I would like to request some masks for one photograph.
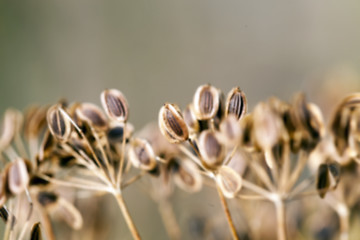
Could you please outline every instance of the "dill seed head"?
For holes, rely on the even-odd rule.
[[[217,169],[223,162],[225,154],[225,149],[224,145],[220,142],[219,134],[218,132],[214,132],[210,130],[204,130],[199,136],[198,145],[199,151],[201,155],[201,159],[204,166],[209,169]]]
[[[130,160],[134,167],[136,167],[146,171],[150,171],[154,169],[155,168],[157,164],[156,162],[155,155],[151,146],[145,139],[136,138],[131,141],[131,143],[130,147],[128,151],[128,156]]]
[[[234,198],[236,195],[240,190],[242,186],[242,179],[238,173],[236,171],[229,167],[225,166],[221,166],[218,170],[218,171],[216,175],[216,181],[223,193],[225,197],[230,198]]]
[[[70,121],[63,111],[60,110],[61,106],[57,104],[50,107],[47,113],[47,120],[49,129],[52,134],[57,140],[61,142],[65,142],[69,139],[71,134],[72,128]]]
[[[161,132],[166,138],[169,142],[173,143],[177,143],[185,141],[188,139],[189,135],[188,129],[186,124],[180,111],[179,107],[175,104],[166,103],[161,108],[159,114],[159,127]]]
[[[107,128],[107,120],[100,108],[93,104],[89,103],[82,103],[77,106],[76,111],[77,116],[83,121],[88,122],[89,124],[97,129],[102,130]]]
[[[115,89],[106,89],[108,90],[104,90],[101,94],[101,102],[104,109],[109,118],[120,122],[126,122],[128,118],[129,114],[129,109],[127,101],[125,97],[119,90]]]
[[[11,194],[16,195],[22,193],[28,185],[29,181],[29,175],[28,170],[26,164],[24,160],[19,158],[20,159],[17,159],[13,162],[9,163],[9,166],[7,170],[7,187],[9,190]]]
[[[246,114],[247,110],[247,99],[243,91],[238,87],[234,87],[228,94],[227,96],[226,103],[225,116],[232,115],[236,116],[237,119],[240,119]]]
[[[207,120],[211,119],[215,117],[219,109],[220,105],[220,94],[219,90],[212,86],[208,84],[207,85],[203,85],[198,87],[195,93],[193,101],[194,111],[195,114],[198,120]]]

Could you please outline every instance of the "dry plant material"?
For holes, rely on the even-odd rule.
[[[234,170],[232,168],[225,166],[223,166],[218,169],[218,171],[216,175],[216,179],[219,186],[223,192],[224,196],[228,198],[234,198],[236,195],[240,190],[242,186],[242,180],[238,173]]]
[[[219,109],[220,105],[220,95],[218,90],[214,87],[208,84],[206,85],[199,86],[194,96],[193,103],[195,115],[196,115],[197,119],[202,120],[208,120],[215,117]]]
[[[225,118],[229,115],[233,115],[238,119],[240,119],[246,114],[247,110],[247,100],[244,92],[238,87],[235,87],[228,93],[226,101]]]
[[[146,171],[150,171],[154,169],[157,165],[154,152],[151,146],[146,140],[138,138],[136,138],[132,140],[130,147],[128,151],[128,156],[130,160],[134,167],[139,168]]]
[[[42,237],[40,225],[40,222],[38,222],[34,224],[31,231],[30,240],[40,240],[44,239]]]
[[[209,169],[215,169],[222,165],[223,161],[224,161],[225,151],[224,145],[221,142],[219,138],[219,134],[216,133],[209,130],[204,130],[199,136],[199,140],[198,144],[200,153],[202,157],[201,159],[204,166]]]
[[[18,159],[9,165],[6,176],[7,176],[7,187],[9,190],[11,194],[15,195],[19,194],[23,192],[27,186],[29,182],[29,176],[27,168],[24,160],[22,159]]]
[[[53,105],[48,111],[47,116],[47,120],[49,128],[50,131],[55,138],[60,141],[63,142],[67,141],[70,137],[71,132],[72,128],[71,124],[69,120],[65,114],[61,109],[62,108],[58,105]]]
[[[162,133],[167,139],[169,142],[174,143],[179,143],[188,140],[189,134],[187,126],[180,111],[180,110],[177,105],[167,103],[160,109],[159,116],[159,127]]]
[[[127,101],[125,97],[119,90],[113,89],[107,89],[101,93],[101,101],[102,105],[110,119],[112,119],[119,122],[126,122],[129,116],[129,109]]]

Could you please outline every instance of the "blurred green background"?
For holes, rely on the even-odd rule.
[[[166,101],[179,103],[182,107],[191,100],[197,86],[206,83],[211,83],[227,92],[234,86],[240,86],[247,95],[250,106],[273,95],[289,100],[293,92],[306,91],[311,99],[326,107],[339,94],[359,90],[360,50],[360,2],[356,0],[312,0],[290,1],[286,0],[252,1],[184,0],[180,1],[154,0],[123,1],[73,0],[50,1],[46,0],[0,0],[0,109],[3,113],[8,106],[23,109],[31,103],[53,103],[64,97],[72,101],[87,101],[99,104],[99,93],[106,88],[119,88],[126,96],[130,105],[130,121],[138,128],[157,118],[159,108]],[[157,208],[140,192],[129,192],[128,200],[136,221],[141,225],[140,229],[148,239],[164,239],[166,235],[162,227],[146,229],[145,225],[160,219],[150,208]],[[180,221],[185,221],[183,209],[196,209],[201,205],[205,211],[214,209],[213,204],[218,205],[218,201],[206,199],[206,205],[196,196],[181,195],[177,209]],[[109,227],[114,232],[109,235],[113,240],[115,230]],[[323,95],[330,97],[324,101]],[[112,221],[120,218],[113,216]],[[127,231],[123,225],[122,231]]]

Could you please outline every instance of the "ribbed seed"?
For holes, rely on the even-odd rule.
[[[220,94],[218,90],[214,87],[210,85],[203,85],[199,87],[198,88],[194,96],[193,104],[194,108],[194,111],[197,119],[202,120],[207,120],[215,117],[219,109],[220,103]]]
[[[102,105],[109,117],[114,120],[122,122],[126,122],[128,118],[128,106],[127,101],[123,94],[118,90],[114,89],[109,89],[104,91],[103,91],[101,95],[101,99]]]
[[[48,126],[53,136],[60,141],[64,142],[68,140],[70,136],[71,132],[71,124],[69,119],[65,116],[63,115],[66,114],[62,112],[59,105],[53,105],[48,111],[47,116]]]
[[[236,119],[241,119],[245,114],[247,110],[247,100],[245,94],[241,91],[239,87],[234,87],[229,93],[227,97],[226,106],[226,111],[225,109],[226,116],[229,114],[233,114],[238,118]]]

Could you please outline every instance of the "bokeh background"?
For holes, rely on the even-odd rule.
[[[130,105],[130,121],[139,129],[148,122],[157,119],[158,110],[165,101],[176,102],[183,106],[190,101],[197,86],[204,83],[211,83],[227,92],[234,86],[240,86],[247,95],[250,106],[273,95],[289,100],[294,92],[305,91],[310,99],[323,106],[331,107],[335,99],[348,92],[359,90],[360,52],[360,2],[356,0],[313,0],[291,1],[286,0],[252,1],[185,0],[181,1],[155,0],[122,1],[72,0],[51,1],[47,0],[0,0],[0,112],[10,106],[23,109],[31,103],[52,104],[62,97],[74,101],[87,101],[99,104],[99,93],[106,88],[119,88],[126,96]],[[159,216],[150,212],[148,201],[135,202],[142,198],[139,192],[129,193],[130,207],[136,214],[136,220],[145,225],[152,219],[159,220]],[[152,240],[165,238],[164,230],[141,227]],[[110,228],[109,240],[114,238],[117,229]],[[191,205],[194,209],[203,202]]]

